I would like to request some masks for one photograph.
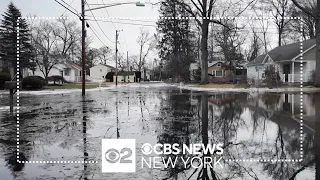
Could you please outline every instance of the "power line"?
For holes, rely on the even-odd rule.
[[[56,2],[62,6],[67,10],[77,16],[77,17],[81,18],[82,17],[78,15],[78,14],[71,10],[67,7],[61,3],[56,0],[54,1]]]
[[[71,6],[74,1],[75,0],[71,0],[73,1],[69,4],[68,5],[68,6],[73,8],[74,9],[72,6]],[[63,14],[60,16],[63,16],[67,11],[66,9]],[[78,13],[77,9],[76,12]],[[63,0],[61,1],[65,2]]]
[[[94,19],[94,21],[95,21],[99,28],[107,39],[111,42],[114,43],[111,39],[108,38],[108,37],[102,29],[100,25],[97,21],[97,20],[92,11],[90,8],[90,7],[86,0],[85,1],[85,2],[88,6],[91,13]]]
[[[99,37],[96,33],[95,30],[92,25],[88,22],[88,23],[90,26],[90,28],[94,34],[102,44],[108,47],[110,47],[106,45]]]
[[[136,25],[142,26],[146,26],[157,27],[156,25],[152,25],[142,24],[131,23],[119,22],[114,22],[112,23],[121,24]],[[96,21],[106,22],[110,22],[112,21],[106,20],[97,20]]]
[[[124,40],[127,50],[128,50],[128,48],[125,36],[123,34],[122,38],[123,36]],[[109,13],[107,9],[108,8],[102,8],[105,9],[106,12],[108,17],[110,17]],[[116,31],[117,29],[112,20],[111,21],[111,22],[113,26],[115,29]],[[104,6],[106,6],[106,5],[103,0],[101,0]],[[102,10],[103,14],[104,14],[104,13]],[[121,46],[120,47],[122,50]]]

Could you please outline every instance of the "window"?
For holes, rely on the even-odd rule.
[[[212,73],[213,76],[215,76],[215,70],[213,70]]]
[[[221,67],[221,64],[219,63],[218,62],[217,67]]]
[[[102,72],[102,69],[100,69],[100,72]]]
[[[70,70],[71,69],[68,68],[64,69],[64,74],[65,76],[69,76],[70,74]]]
[[[223,75],[223,71],[222,70],[219,70],[215,71],[215,76],[220,77],[224,76]]]

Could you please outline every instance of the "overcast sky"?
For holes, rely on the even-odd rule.
[[[112,22],[105,22],[99,21],[100,28],[94,20],[89,22],[93,27],[88,30],[88,35],[94,38],[93,39],[92,47],[99,47],[105,44],[115,50],[115,29],[122,30],[119,35],[119,51],[125,53],[129,50],[129,54],[139,54],[139,48],[136,41],[140,31],[140,27],[144,27],[146,29],[153,35],[156,31],[156,19],[140,20],[121,20],[117,19]],[[58,17],[63,14],[66,16],[75,16],[53,0],[0,0],[0,13],[2,14],[7,8],[8,4],[12,1],[21,11],[23,16],[34,15],[39,17],[43,16],[48,17]],[[155,17],[153,18],[159,17],[158,8],[159,6],[146,5],[145,7],[137,7],[133,4],[128,4],[119,6],[105,8],[103,9],[93,10],[92,12],[95,17]],[[97,7],[101,6],[110,4],[126,2],[136,2],[133,0],[87,0],[91,8]],[[63,0],[68,4],[69,4],[80,13],[81,11],[81,7],[80,0]],[[94,30],[101,40],[101,41],[95,36],[92,30]],[[88,16],[93,16],[89,10],[86,14]],[[131,24],[141,24],[147,26],[135,25]],[[103,5],[90,5],[91,4],[101,4]],[[79,20],[79,26],[82,24]],[[130,24],[122,24],[124,23],[132,23]],[[145,2],[144,0],[139,2]],[[90,8],[87,5],[86,8]],[[104,33],[100,30],[104,30]],[[58,2],[63,2],[62,0]]]
[[[97,21],[88,21],[92,27],[88,29],[88,35],[94,38],[93,39],[92,47],[99,47],[105,44],[115,50],[115,29],[122,30],[119,35],[119,52],[125,54],[128,50],[130,55],[139,55],[139,48],[136,40],[139,35],[140,27],[144,27],[146,29],[152,34],[156,33],[156,22],[159,15],[158,11],[159,5],[153,6],[147,3],[155,3],[159,0],[142,0],[139,2],[147,2],[145,7],[137,7],[133,4],[130,4],[106,8],[92,11],[93,15],[98,18],[99,17],[145,17],[146,19],[132,19],[122,20],[118,19],[107,22]],[[62,15],[75,17],[76,16],[68,11],[54,0],[0,0],[0,13],[2,14],[6,9],[8,5],[11,1],[21,10],[23,16],[35,15],[39,17],[45,16],[46,17],[58,17]],[[91,8],[117,3],[128,2],[135,2],[135,0],[86,0]],[[62,3],[63,1],[73,7],[73,11],[81,12],[81,7],[80,0],[57,0]],[[271,44],[276,44],[276,30],[270,26],[271,35]],[[149,61],[156,57],[156,52],[153,52],[153,55],[149,56]],[[95,31],[101,40],[101,41],[96,37],[92,31]],[[89,10],[86,14],[88,16],[93,16]],[[217,5],[217,7],[227,5],[227,3],[221,5]],[[96,23],[99,23],[101,30],[97,24]],[[230,0],[224,0],[227,1],[233,2]],[[86,6],[87,10],[90,7]],[[93,5],[95,4],[102,4],[100,5]],[[139,25],[132,25],[134,24],[141,24]],[[245,17],[245,14],[241,15]],[[80,27],[80,20],[79,25]]]

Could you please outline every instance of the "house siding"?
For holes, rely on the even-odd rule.
[[[98,81],[104,80],[106,75],[107,75],[108,72],[112,72],[112,69],[109,67],[102,65],[97,65],[90,68],[90,77],[91,81],[95,82]]]
[[[53,76],[63,76],[64,79],[69,82],[79,82],[80,79],[79,76],[76,75],[78,73],[79,75],[80,70],[74,68],[70,68],[69,76],[65,75],[64,69],[67,68],[65,65],[61,64],[56,64],[49,72],[48,77]],[[45,77],[41,70],[40,70],[38,66],[37,68],[34,72],[35,77],[36,76],[39,76],[45,78]],[[30,69],[29,71],[29,75],[33,75],[33,73]],[[61,74],[61,71],[63,71],[63,74]],[[76,72],[77,70],[77,73]]]
[[[232,76],[231,76],[232,74],[230,70],[226,70],[225,66],[221,62],[219,67],[218,64],[220,63],[218,63],[214,65],[209,67],[208,70],[208,74],[213,74],[214,72],[212,71],[222,71],[222,76],[216,77],[218,76],[209,76],[209,81],[212,82],[227,82],[231,81]]]

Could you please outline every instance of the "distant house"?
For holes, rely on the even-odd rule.
[[[292,83],[301,82],[301,66],[303,70],[303,77],[302,82],[308,82],[313,81],[313,73],[315,69],[316,63],[316,39],[312,39],[303,42],[302,50],[303,49],[302,55],[303,59],[299,58],[301,57],[300,47],[301,49],[301,43],[295,43],[283,46],[278,47],[265,54],[259,56],[251,62],[247,63],[247,77],[251,79],[258,80],[266,79],[264,73],[266,68],[272,66],[279,74],[282,82],[288,83]],[[302,60],[302,66],[300,65]]]
[[[115,70],[115,68],[111,66],[103,64],[100,64],[96,65],[90,68],[90,80],[94,82],[98,81],[105,80],[105,76],[110,72],[114,72]]]
[[[57,64],[53,66],[48,75],[48,77],[53,76],[62,76],[66,81],[71,82],[80,82],[82,78],[81,77],[82,69],[79,65],[72,63],[60,63],[62,64]],[[29,71],[29,75],[31,75],[40,76],[44,78],[43,72],[41,71],[39,67],[38,66],[34,72],[33,73],[30,69]]]
[[[119,82],[135,82],[137,81],[136,74],[135,72],[133,72],[121,71],[117,73],[118,78],[117,76],[118,83]],[[113,81],[114,82],[116,82],[116,74],[114,74]]]
[[[214,64],[213,64],[209,67],[208,68],[209,81],[215,83],[223,83],[232,81],[232,71],[228,65],[224,62],[219,61]]]

